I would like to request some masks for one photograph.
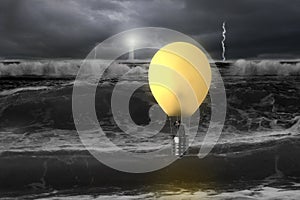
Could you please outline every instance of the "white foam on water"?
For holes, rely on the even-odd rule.
[[[93,76],[98,74],[96,73],[102,71],[106,65],[110,61],[102,60],[85,60],[83,63],[83,60],[39,60],[29,61],[23,60],[18,63],[13,62],[8,64],[0,62],[0,77],[8,77],[31,76],[56,77],[75,77],[80,67],[83,67],[82,74],[86,72],[88,76]],[[114,61],[108,68],[105,74],[106,78],[112,78],[119,77],[130,71],[131,69],[128,65],[119,63]],[[130,73],[133,75],[145,73],[146,70],[139,66],[136,66]]]
[[[0,96],[5,96],[14,94],[19,92],[30,91],[35,91],[42,90],[51,89],[50,87],[44,86],[33,86],[29,87],[26,87],[16,88],[8,90],[5,90],[0,92]]]
[[[276,60],[269,60],[253,61],[241,59],[239,59],[232,64],[234,65],[230,67],[230,74],[233,75],[242,75],[240,76],[249,75],[276,75],[283,76],[296,75],[300,75],[300,62],[294,64],[286,63],[281,63],[280,61]]]
[[[108,199],[120,200],[139,199],[146,199],[172,200],[177,199],[202,200],[231,200],[235,199],[252,200],[292,200],[290,199],[296,200],[300,199],[300,190],[292,189],[284,189],[272,187],[259,187],[249,189],[237,190],[220,192],[212,190],[207,190],[191,191],[184,189],[159,191],[146,192],[137,190],[137,194],[135,195],[131,192],[127,194],[129,192],[124,191],[112,192],[112,194],[77,194],[79,195],[73,193],[69,195],[65,193],[66,194],[59,195],[58,193],[53,195],[45,194],[46,197],[42,197],[44,194],[37,195],[33,195],[30,197],[35,197],[35,199],[44,200],[50,200],[59,199],[63,200],[78,199],[84,200],[93,199],[97,200]]]
[[[19,63],[14,63],[8,64],[0,63],[0,76],[7,76],[5,77],[14,76],[30,76],[28,75],[43,76],[57,77],[68,76],[74,76],[76,75],[80,65],[81,61],[82,60],[57,60],[59,61],[51,60],[41,60],[39,61],[22,61]]]

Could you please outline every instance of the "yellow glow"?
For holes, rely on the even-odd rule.
[[[160,49],[154,56],[151,61],[149,69],[149,84],[152,93],[158,103],[167,115],[172,116],[177,116],[181,115],[190,116],[197,110],[207,95],[211,81],[211,71],[208,59],[200,49],[191,44],[183,42],[175,42],[167,45]]]

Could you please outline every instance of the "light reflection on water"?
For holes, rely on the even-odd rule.
[[[257,182],[253,182],[249,181],[245,182],[227,183],[218,184],[214,183],[206,184],[185,184],[181,183],[175,184],[165,184],[146,186],[130,187],[132,186],[116,187],[88,188],[84,189],[77,189],[61,191],[49,191],[44,193],[22,195],[18,198],[51,200],[58,199],[66,200],[71,199],[79,199],[83,200],[92,199],[118,199],[122,200],[131,199],[177,199],[201,199],[205,200],[242,199],[260,199],[264,200],[281,199],[281,200],[288,199],[300,199],[300,183],[298,183],[293,180],[274,179],[272,180],[268,180]],[[5,197],[5,199],[15,199],[16,196],[12,197]]]

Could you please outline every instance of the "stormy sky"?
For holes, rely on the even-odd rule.
[[[118,32],[133,28],[149,26],[170,28],[189,35],[201,43],[214,59],[221,59],[222,22],[227,21],[227,38],[226,42],[227,50],[226,59],[249,58],[300,58],[300,47],[300,0],[294,0],[134,0],[130,1],[100,0],[0,0],[0,58],[84,58],[95,44]]]

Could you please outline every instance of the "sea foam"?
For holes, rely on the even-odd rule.
[[[283,62],[275,60],[270,60],[252,61],[241,59],[239,59],[232,64],[234,65],[230,67],[230,74],[233,75],[238,75],[242,76],[247,75],[276,75],[283,76],[296,75],[294,76],[300,75],[300,63],[298,62],[293,63]]]

